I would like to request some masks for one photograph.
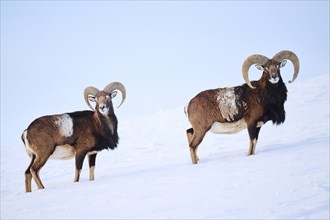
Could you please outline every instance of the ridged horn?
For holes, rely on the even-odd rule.
[[[294,67],[294,72],[293,77],[291,81],[288,82],[291,83],[297,78],[299,72],[300,66],[299,60],[296,54],[291,51],[285,50],[278,52],[272,59],[278,62],[282,62],[283,60],[287,59],[291,61]]]
[[[113,92],[115,90],[119,90],[121,92],[122,96],[122,100],[119,106],[118,107],[118,108],[122,105],[126,98],[126,90],[123,84],[119,82],[111,82],[113,83],[109,83],[103,90],[104,92],[109,93]]]
[[[88,99],[88,96],[91,95],[95,96],[99,91],[97,88],[90,86],[86,88],[85,87],[84,93],[84,97],[85,101],[90,108],[94,111],[94,109],[91,105]]]
[[[249,79],[248,74],[249,68],[254,64],[264,65],[264,64],[270,59],[265,56],[257,54],[253,55],[252,55],[247,58],[246,59],[243,64],[242,67],[242,74],[245,81],[250,88],[255,89],[255,87],[253,87]]]

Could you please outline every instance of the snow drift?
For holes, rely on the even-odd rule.
[[[32,193],[24,193],[24,172],[30,161],[23,146],[1,146],[1,219],[112,219],[228,219],[329,219],[329,75],[323,75],[307,81],[298,81],[287,85],[289,91],[286,105],[287,119],[283,125],[275,126],[268,122],[261,130],[255,156],[246,157],[249,141],[246,130],[234,135],[216,135],[208,133],[199,148],[200,161],[198,165],[191,164],[185,131],[189,126],[183,110],[184,103],[180,107],[173,109],[165,109],[151,115],[140,116],[130,120],[119,118],[119,130],[120,142],[117,150],[100,152],[97,158],[94,182],[88,181],[88,166],[86,160],[79,183],[73,183],[74,173],[74,160],[63,161],[49,160],[40,174],[45,186],[45,190],[38,190],[33,182]]]

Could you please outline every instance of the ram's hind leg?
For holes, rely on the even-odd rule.
[[[33,164],[36,157],[34,156],[36,155],[32,155],[31,157],[31,161],[30,164],[25,172],[25,191],[27,192],[31,192],[32,190],[31,181],[32,183],[32,175],[30,169],[32,165]]]
[[[31,163],[30,170],[30,174],[32,174],[32,176],[39,190],[40,189],[44,189],[44,185],[43,185],[39,175],[39,173],[42,167],[44,166],[48,159],[50,155],[50,153],[47,155],[37,156],[33,156],[36,158]],[[25,174],[27,175],[25,176],[29,178],[29,174]]]
[[[197,150],[198,149],[193,149],[190,147],[189,146],[191,158],[193,164],[197,164],[197,162],[199,159],[196,152]],[[192,140],[194,131],[193,128],[189,128],[191,129],[187,129],[186,133],[188,141],[188,144],[190,144],[191,140]]]
[[[191,128],[187,130],[187,136],[190,150],[191,158],[193,164],[197,164],[199,160],[198,156],[197,155],[197,149],[199,145],[202,141],[205,135],[205,133],[199,132],[195,132],[197,131],[192,128]]]

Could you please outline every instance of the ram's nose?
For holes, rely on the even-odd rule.
[[[102,113],[107,111],[106,105],[100,105],[99,108],[100,112],[102,112]]]

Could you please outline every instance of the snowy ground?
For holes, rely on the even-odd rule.
[[[88,166],[85,162],[80,183],[73,183],[74,171],[74,160],[62,161],[50,160],[41,171],[41,178],[46,188],[38,191],[33,181],[32,193],[24,193],[24,172],[30,161],[22,145],[14,146],[1,146],[1,219],[113,219],[250,219],[329,219],[329,76],[325,75],[306,81],[298,80],[292,84],[287,84],[290,95],[286,104],[287,120],[283,125],[275,126],[268,123],[261,130],[255,156],[246,157],[249,142],[246,129],[237,135],[220,135],[208,134],[199,148],[200,163],[196,166],[191,164],[185,132],[189,125],[183,112],[183,105],[175,109],[166,109],[150,115],[140,116],[131,120],[119,119],[120,146],[115,151],[98,153],[94,182],[88,182]]]

